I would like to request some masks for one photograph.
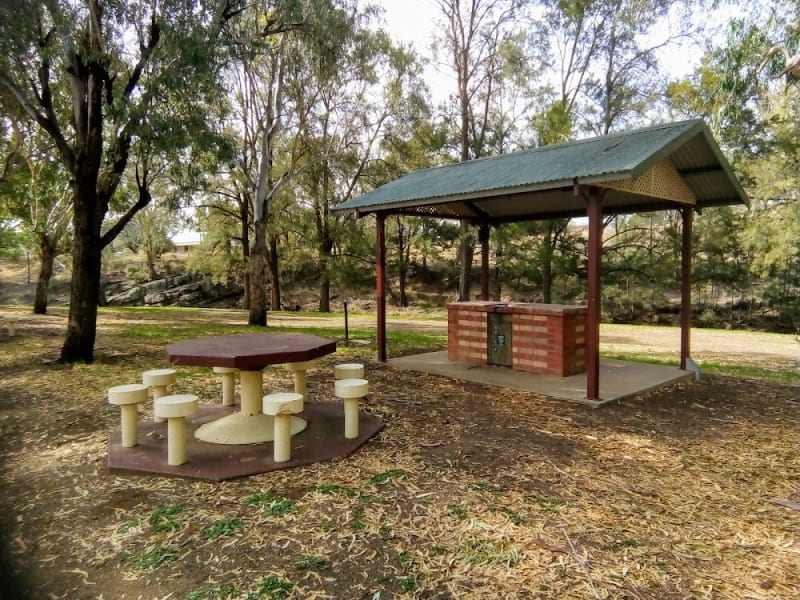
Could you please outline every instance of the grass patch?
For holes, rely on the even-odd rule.
[[[558,512],[566,505],[566,501],[564,499],[552,497],[553,498],[541,497],[537,497],[533,499],[539,506],[547,512],[554,513]]]
[[[215,539],[223,536],[230,535],[243,528],[243,520],[236,518],[219,520],[203,531],[202,535],[204,539],[209,540]]]
[[[162,563],[176,560],[178,557],[178,552],[174,549],[170,547],[158,547],[146,552],[135,556],[130,559],[131,567],[135,570],[146,570],[158,567]]]
[[[300,555],[295,562],[295,569],[300,571],[307,570],[322,570],[328,568],[329,564],[327,560],[324,557],[312,555]]]
[[[329,495],[338,495],[340,494],[350,498],[355,498],[359,497],[363,494],[359,489],[347,486],[343,486],[335,484],[321,484],[312,487],[309,491]]]
[[[459,505],[449,505],[446,513],[447,515],[455,517],[460,520],[465,520],[468,516],[468,511],[463,506]]]
[[[721,364],[709,361],[705,361],[700,364],[701,375],[712,375],[727,376],[737,378],[747,378],[782,383],[796,384],[800,382],[800,369],[772,369],[750,365]],[[612,354],[600,353],[603,358],[623,361],[679,367],[680,363],[678,359],[663,359],[645,355],[627,354]]]
[[[187,600],[224,600],[240,596],[240,590],[231,584],[213,584],[192,592],[187,596]]]
[[[400,591],[403,593],[411,593],[417,591],[417,583],[415,578],[411,576],[407,576],[405,577],[400,577],[396,579],[396,582]]]
[[[461,557],[464,562],[471,564],[485,565],[486,564],[502,564],[509,568],[519,560],[519,553],[516,548],[508,544],[502,543],[498,543],[488,540],[481,540],[473,543],[461,549]]]
[[[188,513],[188,509],[183,506],[170,506],[168,507],[160,508],[153,511],[148,518],[148,523],[151,527],[153,532],[160,532],[173,531],[182,527],[182,523],[174,517]]]
[[[262,506],[267,513],[273,516],[281,516],[298,510],[296,501],[288,498],[274,496],[265,492],[250,495],[245,501],[245,504],[251,506]]]
[[[365,512],[364,506],[356,506],[353,510],[351,519],[348,524],[349,529],[354,532],[362,531],[367,527],[363,519]]]
[[[408,472],[402,469],[392,469],[381,473],[373,475],[369,480],[370,483],[379,485],[387,483],[394,480],[406,480],[408,477]]]
[[[290,595],[294,588],[294,584],[275,575],[271,575],[263,578],[259,585],[256,598],[264,598],[268,600],[284,600]],[[248,596],[248,599],[253,596]]]
[[[716,375],[723,375],[738,378],[745,378],[756,379],[781,383],[796,384],[800,383],[800,369],[788,370],[774,370],[760,367],[745,365],[734,365],[710,363],[703,363],[701,366],[701,374]]]

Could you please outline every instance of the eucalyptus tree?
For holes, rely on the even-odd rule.
[[[234,97],[236,128],[240,130],[240,147],[233,174],[242,198],[247,203],[252,235],[249,251],[250,298],[248,323],[252,325],[265,325],[267,317],[267,266],[272,274],[273,305],[279,305],[277,232],[269,235],[268,226],[272,205],[293,179],[323,158],[312,153],[302,136],[319,92],[312,84],[308,89],[309,96],[290,96],[286,90],[292,85],[302,86],[310,76],[308,65],[332,70],[343,55],[350,15],[356,10],[354,3],[347,0],[300,0],[288,2],[253,4],[241,13],[234,37],[233,62],[229,71]]]
[[[63,168],[56,156],[49,138],[39,131],[37,126],[23,115],[18,115],[11,119],[2,119],[13,133],[0,180],[0,202],[32,245],[39,264],[33,307],[34,314],[47,314],[48,292],[56,258],[68,248],[67,235],[69,231],[71,203],[68,180]]]
[[[665,75],[659,67],[659,49],[673,47],[679,39],[689,39],[694,33],[694,21],[690,14],[691,4],[686,0],[599,0],[593,7],[602,23],[601,35],[592,66],[593,76],[586,80],[584,91],[587,101],[583,114],[584,127],[600,136],[639,122],[653,114],[653,108],[660,101],[666,81]],[[680,25],[663,38],[654,37],[657,25],[678,21]],[[683,10],[687,11],[678,20],[669,17]]]
[[[128,164],[134,139],[145,134],[141,126],[146,117],[157,115],[167,103],[180,102],[186,109],[172,112],[155,134],[164,133],[163,126],[175,131],[184,128],[184,118],[199,112],[191,107],[203,99],[206,90],[214,88],[221,25],[241,10],[236,0],[167,0],[157,3],[134,0],[7,0],[0,8],[0,91],[6,100],[24,111],[51,139],[70,182],[73,210],[72,278],[68,327],[61,353],[62,362],[93,361],[96,332],[97,306],[101,275],[101,252],[149,200],[147,194],[128,199],[114,222],[105,222]],[[169,90],[180,90],[180,94],[170,95]]]
[[[420,75],[421,68],[416,56],[408,49],[394,46],[385,32],[370,30],[366,19],[359,22],[355,17],[351,23],[351,32],[343,37],[344,52],[336,69],[316,70],[307,85],[317,91],[312,116],[306,123],[307,144],[320,158],[300,178],[302,197],[307,198],[313,214],[319,278],[319,311],[329,311],[333,252],[340,228],[347,226],[347,219],[330,214],[332,207],[351,198],[356,192],[365,190],[364,180],[368,171],[373,184],[375,172],[370,165],[379,158],[383,162],[387,160],[382,151],[381,142],[388,137],[404,135],[408,131],[407,123],[420,122],[430,116]],[[296,88],[293,93],[304,91]]]
[[[520,0],[472,0],[465,2],[458,0],[437,0],[437,5],[444,22],[443,35],[436,43],[435,50],[445,63],[449,72],[455,76],[455,93],[451,95],[454,110],[458,144],[458,160],[464,161],[488,155],[488,139],[491,131],[492,101],[498,89],[497,85],[503,62],[501,47],[513,38],[514,19],[521,4]],[[475,240],[467,223],[462,222],[462,237],[459,249],[461,269],[459,284],[459,300],[468,300],[470,295],[472,266]]]
[[[797,140],[800,133],[800,88],[791,73],[780,74],[787,66],[782,57],[771,56],[771,49],[779,45],[795,51],[800,43],[800,4],[768,1],[759,5],[758,10],[745,10],[727,22],[724,39],[708,49],[699,66],[687,78],[669,84],[669,97],[673,113],[682,117],[701,116],[707,120],[748,192],[751,202],[750,212],[724,207],[705,212],[696,219],[699,252],[705,251],[704,260],[696,264],[699,297],[712,301],[721,294],[729,294],[732,301],[748,297],[750,306],[762,299],[777,309],[786,326],[796,327],[800,321],[800,307],[796,301],[800,284],[800,229],[800,208],[797,154]]]

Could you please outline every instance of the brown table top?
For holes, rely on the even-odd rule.
[[[221,336],[211,336],[187,340],[166,345],[166,353],[171,363],[177,365],[229,367],[247,371],[262,370],[266,365],[308,361],[335,352],[336,342],[319,336],[300,334],[259,333]]]

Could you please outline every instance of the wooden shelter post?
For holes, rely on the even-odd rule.
[[[585,351],[587,383],[586,397],[590,400],[599,400],[599,335],[601,312],[601,284],[600,280],[601,268],[603,219],[602,214],[602,191],[596,187],[589,187],[587,201],[588,231],[588,301],[586,322]]]
[[[485,301],[489,301],[489,251],[490,225],[487,223],[481,223],[479,230],[479,239],[481,247],[481,300]]]
[[[376,213],[376,290],[377,312],[377,358],[379,362],[387,362],[386,325],[386,253],[385,230],[385,215],[382,213]]]
[[[681,281],[681,341],[680,368],[685,371],[690,353],[691,307],[691,273],[692,251],[692,236],[694,208],[690,206],[685,206],[681,209],[682,217]]]

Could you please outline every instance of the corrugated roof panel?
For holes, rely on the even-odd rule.
[[[669,156],[679,170],[719,166],[721,157],[708,144],[715,144],[702,120],[690,120],[543,147],[438,167],[414,172],[336,207],[335,210],[355,210],[363,212],[402,208],[427,202],[440,205],[438,213],[445,217],[444,204],[469,199],[488,198],[518,193],[537,192],[571,185],[574,180],[585,183],[636,178],[657,162]],[[729,180],[724,195],[731,191],[745,201],[744,197]],[[530,207],[514,203],[518,210],[530,211]],[[725,162],[725,176],[733,178]],[[513,210],[503,206],[502,213]],[[551,212],[554,207],[548,206],[546,212]]]

